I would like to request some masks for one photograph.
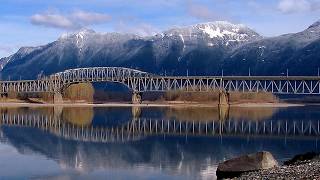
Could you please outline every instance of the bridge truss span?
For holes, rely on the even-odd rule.
[[[56,80],[48,79],[42,79],[40,80],[32,80],[12,81],[0,81],[0,93],[7,93],[11,91],[14,92],[37,93],[38,92],[54,92],[59,90],[61,86],[60,87],[60,83]]]
[[[224,91],[255,92],[270,92],[276,94],[316,94],[320,95],[320,77],[316,76],[161,76],[133,69],[120,67],[92,67],[88,68],[83,68],[71,69],[51,75],[51,76],[36,80],[0,81],[0,94],[8,93],[10,91],[31,93],[29,92],[44,92],[61,93],[66,88],[72,84],[81,83],[104,82],[113,82],[120,83],[126,86],[134,92],[140,92],[155,91],[162,92],[180,90],[184,91],[203,92],[214,90]]]
[[[153,91],[162,92],[173,90],[178,90],[196,92],[204,92],[217,89],[220,89],[221,85],[220,86],[221,78],[214,77],[194,76],[189,77],[177,76],[166,77],[156,76],[152,76],[154,77],[142,78],[136,78],[129,82],[129,86],[133,89],[139,92]]]
[[[223,77],[223,88],[227,91],[251,92],[270,92],[274,94],[320,94],[320,77],[303,77],[299,76],[285,77],[278,76],[271,77],[273,76],[265,77],[258,77],[260,76],[253,77],[247,76],[249,77]]]
[[[72,69],[52,75],[50,78],[60,80],[63,86],[67,86],[74,83],[89,82],[116,82],[121,83],[125,85],[130,89],[137,92],[156,91],[182,90],[189,91],[208,91],[211,89],[216,89],[220,87],[221,78],[216,77],[204,76],[160,76],[145,72],[137,70],[127,68],[115,67],[98,67],[94,68],[86,68]]]
[[[85,81],[90,82],[96,82],[109,80],[110,81],[123,81],[123,79],[132,78],[136,78],[147,77],[152,76],[152,74],[145,72],[133,69],[128,68],[116,67],[93,67],[91,68],[85,68],[71,69],[51,75],[50,77],[54,79],[58,79],[63,82],[61,83],[83,82]]]

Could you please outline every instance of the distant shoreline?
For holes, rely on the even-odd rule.
[[[57,104],[43,103],[43,104],[20,102],[0,102],[0,107],[53,107],[57,106],[70,107],[218,107],[218,105],[214,103],[210,104],[211,103],[204,103],[182,102],[165,102],[161,103],[153,102],[144,102],[141,104],[133,104],[126,102],[120,102],[98,103],[65,103]],[[308,104],[306,104],[284,103],[278,102],[280,103],[242,103],[230,104],[230,107],[289,107],[304,106]]]

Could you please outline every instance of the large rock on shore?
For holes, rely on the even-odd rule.
[[[272,168],[278,166],[278,162],[276,161],[271,153],[266,151],[256,153],[242,156],[228,160],[219,164],[217,170],[217,175],[218,179],[227,178],[231,178],[236,177],[245,172],[254,171]]]

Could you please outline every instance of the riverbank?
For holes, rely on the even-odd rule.
[[[317,156],[310,160],[304,160],[295,162],[289,165],[285,165],[265,170],[261,170],[259,171],[246,173],[235,179],[239,179],[242,180],[247,179],[251,180],[262,179],[309,179],[311,180],[316,179],[320,179],[320,158],[318,154]]]
[[[0,102],[0,107],[49,107],[54,106],[75,107],[84,107],[88,106],[93,107],[215,107],[219,106],[215,103],[208,103],[186,102],[179,102],[175,101],[173,102],[144,102],[140,104],[134,104],[127,102],[119,102],[97,103],[78,102],[70,103],[72,102],[66,103],[55,104],[45,103],[38,103],[18,102]],[[230,107],[286,107],[303,106],[306,104],[296,104],[284,103],[278,102],[280,103],[242,103],[230,104]]]

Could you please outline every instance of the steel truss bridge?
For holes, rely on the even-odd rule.
[[[216,89],[227,91],[254,92],[270,92],[276,94],[320,94],[320,77],[316,76],[161,76],[129,68],[115,67],[91,67],[89,68],[82,68],[66,70],[37,80],[4,81],[0,81],[0,93],[4,94],[10,91],[31,93],[42,92],[56,92],[60,93],[71,84],[94,82],[113,82],[120,83],[126,86],[134,92],[156,91],[161,92],[175,90],[191,91],[204,92]]]
[[[162,135],[189,136],[196,136],[219,137],[227,136],[254,137],[283,137],[318,138],[320,134],[320,120],[300,121],[285,120],[255,121],[247,121],[243,120],[235,121],[230,120],[222,121],[193,122],[174,120],[155,119],[143,118],[134,118],[133,120],[121,125],[110,127],[100,127],[84,126],[82,127],[73,125],[65,121],[53,116],[32,114],[2,114],[0,117],[0,127],[24,127],[37,128],[61,138],[72,140],[90,142],[100,142],[104,143],[113,142],[123,142],[139,140],[149,136]]]

